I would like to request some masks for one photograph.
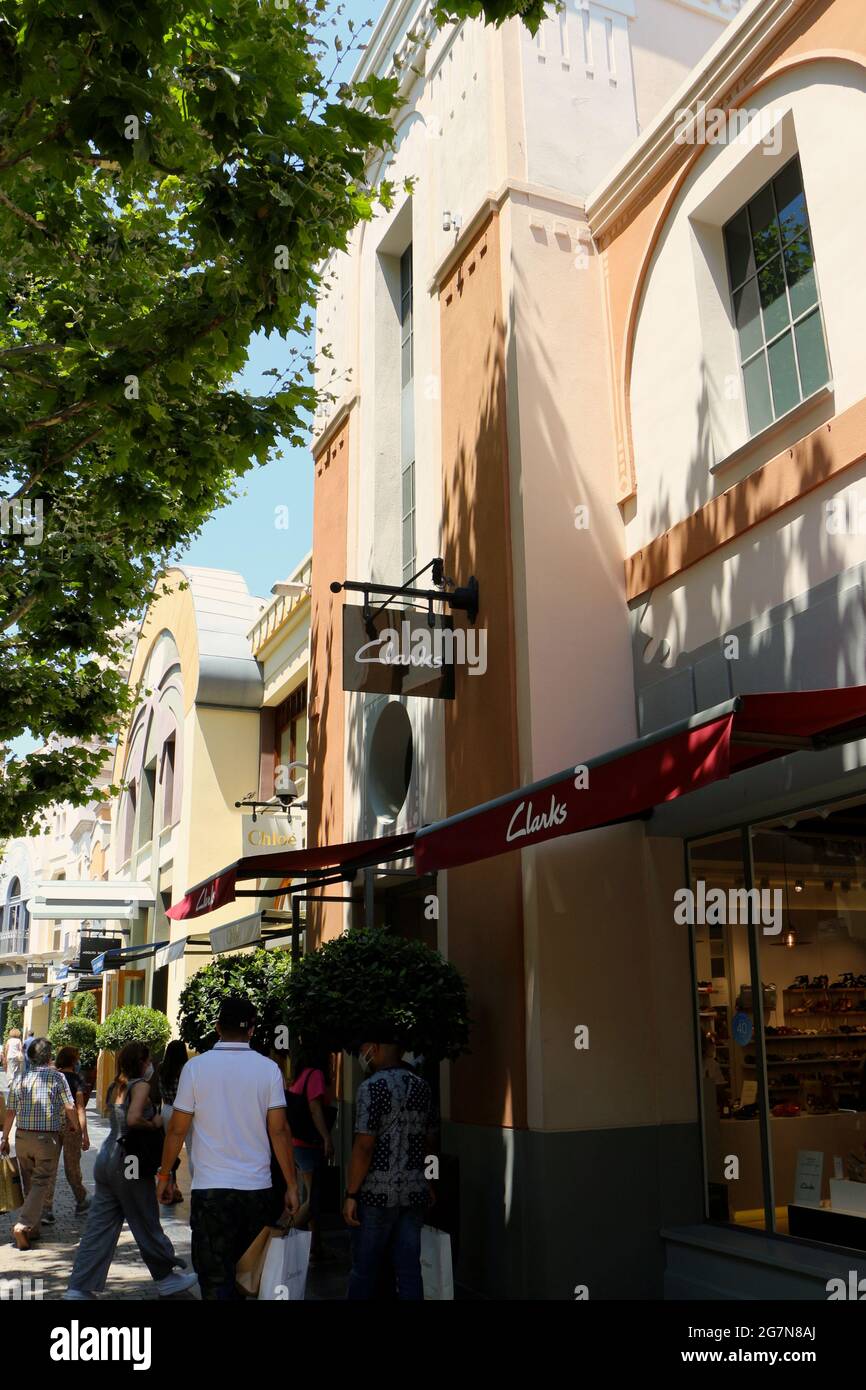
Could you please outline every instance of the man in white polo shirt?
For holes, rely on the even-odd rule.
[[[282,1074],[276,1064],[250,1048],[256,1020],[255,1010],[248,999],[230,995],[222,1003],[216,1028],[220,1041],[210,1051],[192,1059],[181,1072],[173,1113],[165,1138],[157,1190],[160,1201],[170,1185],[172,1168],[193,1121],[193,1170],[191,1200],[191,1256],[204,1300],[231,1300],[239,1297],[235,1285],[235,1264],[272,1216],[271,1145],[287,1184],[285,1204],[292,1215],[300,1206]]]

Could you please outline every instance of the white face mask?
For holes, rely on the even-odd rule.
[[[148,1081],[152,1078],[154,1071],[153,1064],[149,1062],[146,1067],[143,1073],[143,1079]]]
[[[369,1073],[371,1067],[372,1053],[359,1055],[359,1063],[363,1073],[366,1075]]]

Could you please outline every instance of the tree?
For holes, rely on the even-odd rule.
[[[73,1014],[77,1017],[81,1017],[97,1021],[97,1014],[96,995],[90,991],[83,991],[75,994],[73,1002]]]
[[[61,1047],[68,1046],[78,1048],[80,1055],[80,1065],[83,1070],[88,1070],[96,1065],[99,1049],[97,1038],[98,1027],[95,1021],[87,1017],[74,1015],[53,1023],[48,1032],[48,1036],[55,1058]]]
[[[10,1005],[8,1009],[3,1038],[4,1044],[8,1039],[13,1028],[16,1028],[23,1032],[23,1008],[19,1005]]]
[[[128,1043],[137,1042],[146,1044],[150,1050],[151,1056],[158,1059],[171,1036],[171,1025],[166,1015],[158,1010],[142,1005],[123,1005],[114,1010],[97,1029],[96,1036],[99,1049],[114,1053],[118,1052]]]
[[[253,333],[310,329],[307,309],[319,281],[318,265],[373,207],[364,175],[370,151],[388,142],[395,84],[371,80],[335,101],[318,59],[324,47],[321,0],[253,4],[248,0],[116,0],[63,7],[49,0],[0,0],[0,419],[3,543],[0,547],[0,628],[5,634],[0,686],[0,743],[28,730],[69,742],[6,764],[0,806],[0,835],[31,827],[50,801],[87,799],[102,757],[97,742],[111,737],[129,706],[119,624],[141,612],[166,561],[230,495],[237,479],[282,439],[300,444],[313,396],[304,363],[291,359],[268,395],[252,396],[231,388]]]
[[[353,930],[301,958],[288,982],[287,996],[288,1022],[292,1030],[307,1041],[317,1040],[334,1050],[356,1051],[364,1041],[384,1041],[393,1037],[428,1060],[454,1059],[468,1050],[469,1019],[466,985],[455,966],[421,942],[408,940],[385,931]]]
[[[215,1026],[221,1002],[229,993],[248,997],[259,1017],[252,1045],[266,1054],[279,1046],[281,1039],[278,1029],[285,1024],[287,993],[291,970],[291,957],[285,952],[261,948],[251,953],[221,956],[210,962],[192,976],[181,993],[178,1020],[181,1039],[198,1052],[209,1050],[218,1040]]]
[[[253,333],[307,332],[322,263],[392,190],[386,181],[374,194],[366,179],[372,153],[390,144],[397,83],[373,77],[350,88],[324,73],[327,0],[91,0],[70,7],[50,0],[0,0],[0,531],[0,625],[5,647],[0,679],[0,747],[25,731],[52,744],[1,769],[0,837],[32,829],[50,802],[90,800],[103,753],[135,698],[124,682],[123,626],[142,612],[167,561],[231,495],[238,479],[282,440],[301,444],[314,394],[306,363],[290,356],[266,396],[232,389]],[[482,15],[498,23],[513,12],[537,23],[541,0],[450,1],[442,15]],[[345,56],[360,45],[360,29],[350,21]]]

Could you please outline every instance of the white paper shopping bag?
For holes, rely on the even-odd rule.
[[[284,1236],[270,1240],[261,1276],[258,1299],[270,1301],[302,1301],[305,1297],[305,1288],[310,1255],[312,1232],[290,1229]]]
[[[454,1300],[452,1262],[451,1239],[449,1234],[432,1227],[424,1225],[421,1232],[421,1260],[424,1300]]]

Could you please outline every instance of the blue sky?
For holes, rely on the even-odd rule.
[[[254,468],[239,482],[239,497],[212,517],[199,536],[180,557],[180,563],[239,571],[244,577],[251,592],[266,597],[275,581],[285,578],[311,548],[312,537],[313,462],[308,449],[283,445],[283,457],[272,457],[266,464]],[[289,349],[284,341],[271,334],[270,340],[261,335],[252,341],[247,367],[237,380],[237,385],[262,394],[272,389],[274,378],[261,376],[270,367],[286,368]],[[298,338],[298,345],[303,347],[305,340]]]
[[[275,580],[285,578],[312,547],[313,464],[309,450],[284,446],[284,458],[272,458],[268,463],[250,471],[240,485],[240,497],[207,522],[198,538],[179,559],[192,565],[235,570],[243,575],[251,592],[267,597]],[[238,382],[254,392],[270,390],[274,379],[260,375],[268,368],[286,366],[288,348],[274,334],[269,340],[261,336],[252,342],[248,365]],[[351,19],[357,29],[370,18],[375,22],[386,0],[347,0],[330,35],[339,38],[347,48],[350,38],[347,22]],[[348,80],[359,59],[354,51],[341,66],[338,80]],[[284,513],[277,513],[276,508],[288,508],[288,526],[281,530],[274,524],[277,514],[283,523]],[[323,61],[322,70],[329,74],[334,62]],[[297,337],[296,345],[303,348],[305,340]],[[369,34],[369,29],[361,36],[361,43]]]

